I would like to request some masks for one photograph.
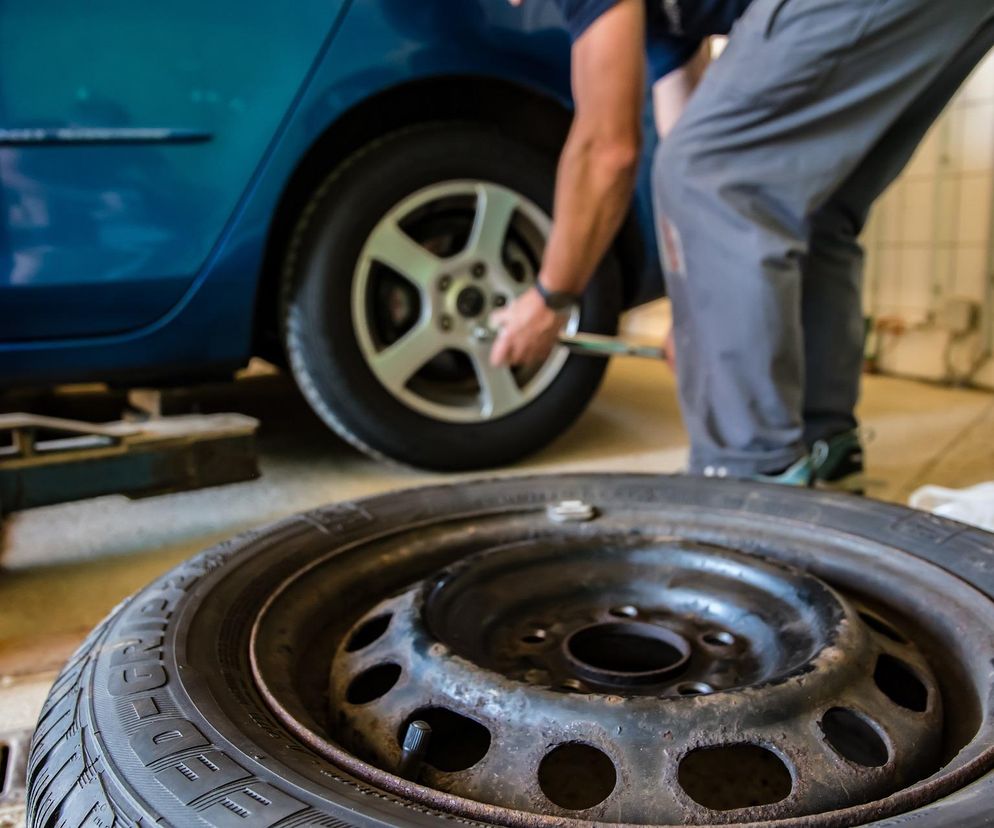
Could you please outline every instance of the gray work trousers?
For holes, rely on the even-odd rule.
[[[680,399],[691,440],[690,472],[744,477],[781,470],[800,458],[814,441],[854,428],[864,340],[861,294],[862,250],[857,239],[873,202],[901,171],[949,98],[994,44],[994,0],[755,0],[733,30],[726,51],[709,70],[671,135],[659,146],[654,171],[655,204],[667,288],[673,303]]]

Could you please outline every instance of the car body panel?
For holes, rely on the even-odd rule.
[[[249,16],[242,0],[175,0],[167,6],[151,7],[115,0],[86,3],[58,0],[41,12],[25,4],[5,4],[0,15],[0,31],[11,33],[0,45],[0,124],[22,131],[20,145],[2,149],[6,245],[11,262],[0,274],[0,339],[35,339],[113,333],[146,325],[174,307],[206,261],[320,53],[345,0],[299,0],[290,15],[279,4],[257,3]]]
[[[315,3],[310,0],[292,6],[301,21],[278,25],[273,47],[260,60],[268,66],[288,49],[287,33],[306,22],[313,30],[301,36],[307,45],[271,86],[269,120],[257,119],[251,141],[241,128],[242,115],[228,115],[239,82],[226,67],[229,86],[203,84],[200,99],[134,118],[135,125],[180,130],[164,143],[128,146],[95,144],[23,146],[9,140],[13,132],[36,125],[13,119],[0,98],[0,153],[4,203],[0,207],[0,379],[5,385],[109,379],[124,382],[227,372],[245,363],[252,354],[255,304],[267,241],[280,200],[303,157],[354,108],[377,95],[421,81],[447,77],[500,79],[569,106],[568,41],[553,3],[539,0],[525,10],[511,8],[504,0],[467,0],[411,4],[406,0],[371,0]],[[89,216],[79,228],[67,220],[35,223],[33,240],[10,198],[31,188],[44,209],[73,200],[73,190],[87,192],[74,209]],[[28,182],[11,181],[27,153],[53,155]],[[48,257],[35,255],[37,278],[25,280],[12,261],[25,259],[24,251],[48,246],[56,250]],[[222,40],[227,51],[259,46],[257,21],[250,22],[254,35],[245,42],[227,32]],[[646,199],[637,202],[647,253],[654,248]],[[210,104],[226,111],[211,118],[194,116],[210,88],[217,90]],[[112,221],[92,220],[99,204],[121,207]],[[642,279],[650,288],[659,275],[651,252]],[[122,0],[101,0],[104,10],[133,8]],[[102,122],[94,115],[85,126],[114,127],[108,114]],[[191,83],[177,83],[174,96],[191,95]],[[210,50],[210,38],[202,32],[198,55]],[[38,290],[34,297],[12,299],[24,287]],[[73,123],[64,113],[47,117],[55,124]],[[136,160],[112,170],[122,153]],[[248,9],[229,23],[240,29]],[[234,15],[235,5],[226,1],[219,5]],[[115,113],[112,100],[101,111]],[[220,180],[204,183],[216,170]]]

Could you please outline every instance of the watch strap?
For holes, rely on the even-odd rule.
[[[542,284],[540,280],[536,279],[535,284],[536,289],[549,309],[558,312],[567,310],[580,304],[580,295],[575,294],[564,291],[550,291]]]

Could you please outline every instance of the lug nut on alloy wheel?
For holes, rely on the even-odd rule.
[[[472,275],[476,278],[481,278],[485,276],[487,271],[486,265],[481,262],[475,264],[472,269]]]
[[[439,290],[446,290],[450,287],[451,283],[451,277],[447,275],[442,275],[438,281],[438,286]]]
[[[494,305],[499,308],[505,306],[507,301],[505,296],[500,295],[494,296]]]
[[[447,331],[452,328],[452,322],[451,318],[447,315],[443,315],[440,319],[440,326],[442,330]]]

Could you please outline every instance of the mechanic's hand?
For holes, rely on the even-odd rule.
[[[549,309],[536,289],[532,288],[520,296],[507,308],[494,312],[490,318],[491,326],[500,329],[491,350],[490,359],[491,365],[533,365],[543,363],[557,343],[559,333],[568,318]]]

